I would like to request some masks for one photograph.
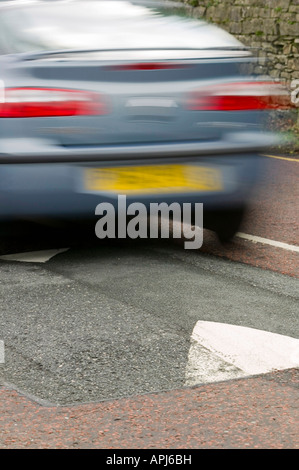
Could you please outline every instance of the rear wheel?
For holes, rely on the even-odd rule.
[[[245,207],[242,206],[237,208],[221,210],[214,211],[204,212],[204,228],[206,228],[213,231],[217,234],[218,238],[221,243],[226,243],[232,240],[235,235],[238,231],[242,223],[245,213]]]

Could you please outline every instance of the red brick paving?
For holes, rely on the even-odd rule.
[[[247,449],[299,449],[298,424],[299,420],[298,399],[298,385],[299,371],[294,369],[259,376],[206,385],[198,387],[146,395],[94,404],[58,407],[48,407],[37,404],[13,390],[4,387],[0,389],[0,448],[5,449],[78,449]]]

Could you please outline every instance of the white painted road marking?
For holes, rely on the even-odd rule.
[[[236,235],[237,237],[251,241],[255,243],[260,243],[269,245],[291,251],[295,252],[299,252],[299,246],[288,244],[265,238],[248,234],[243,233],[239,231]]]
[[[191,336],[191,344],[186,371],[186,378],[185,385],[190,386],[217,381],[266,373],[276,370],[282,370],[299,366],[299,339],[256,329],[234,325],[203,321],[198,321]]]
[[[62,249],[42,250],[38,251],[19,253],[12,254],[0,256],[0,259],[10,261],[31,262],[40,263],[44,263],[56,255],[66,251],[70,249],[68,248],[64,248]]]

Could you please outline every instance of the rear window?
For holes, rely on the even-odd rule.
[[[182,17],[186,16],[185,9],[171,5],[167,7],[159,2],[137,2],[110,0],[88,0],[86,1],[52,1],[28,4],[23,6],[15,6],[1,9],[0,22],[0,49],[2,53],[8,53],[76,49],[113,49],[138,47],[137,37],[146,41],[141,47],[151,47],[150,38],[154,39],[155,28],[161,32],[163,27],[165,36],[170,26],[185,21]],[[174,14],[178,15],[171,19],[164,17]]]

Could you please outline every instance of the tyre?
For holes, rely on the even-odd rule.
[[[226,243],[230,242],[238,231],[243,221],[246,209],[243,205],[242,207],[220,210],[210,211],[206,213],[204,211],[204,228],[206,228],[213,231],[217,234],[218,238],[221,243]]]

